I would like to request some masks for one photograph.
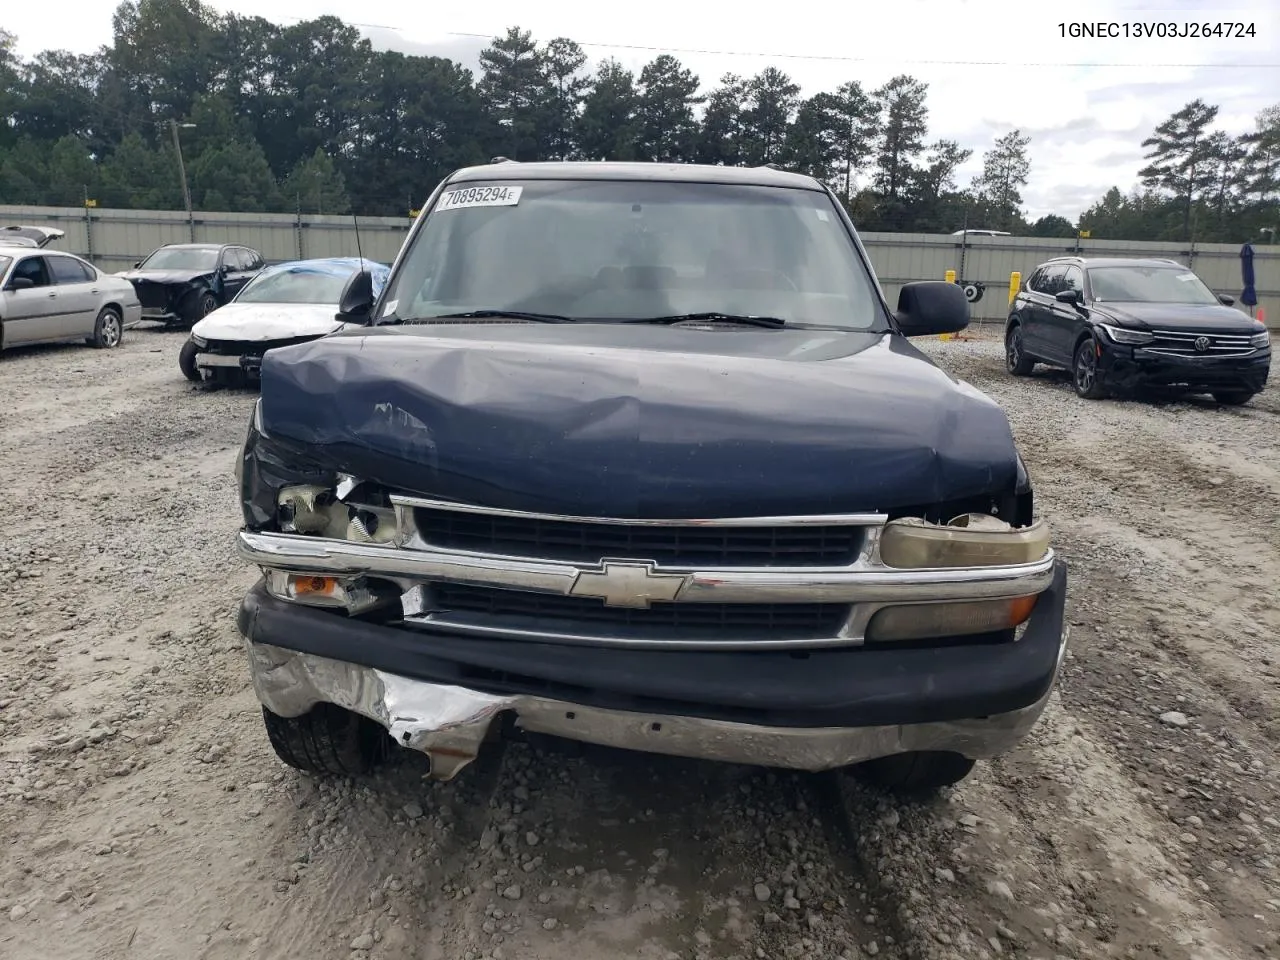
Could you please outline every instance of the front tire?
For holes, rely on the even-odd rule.
[[[297,717],[284,718],[263,707],[263,717],[270,742],[278,758],[286,764],[304,772],[346,777],[365,775],[386,757],[390,741],[386,731],[372,720],[332,704],[318,703],[307,713]]]
[[[1072,381],[1076,394],[1083,399],[1094,400],[1106,397],[1106,391],[1101,382],[1097,361],[1097,342],[1091,337],[1086,337],[1077,345],[1072,364]]]
[[[1238,406],[1246,404],[1256,395],[1256,391],[1244,390],[1233,390],[1231,391],[1219,391],[1212,393],[1213,398],[1220,404],[1230,406]]]
[[[123,327],[120,313],[114,307],[104,307],[100,312],[96,320],[92,341],[93,346],[100,349],[109,349],[117,347],[123,339]]]
[[[182,346],[178,359],[180,370],[187,379],[194,382],[200,382],[202,378],[196,364],[196,356],[199,350],[193,340],[188,339]]]
[[[973,769],[975,762],[957,753],[937,751],[917,751],[874,759],[852,767],[849,772],[855,777],[873,787],[904,796],[921,796],[935,793],[964,779]]]
[[[219,301],[212,291],[204,290],[192,301],[188,301],[189,314],[185,317],[186,325],[190,326],[209,315],[220,306]]]
[[[1006,366],[1009,373],[1014,376],[1029,376],[1035,368],[1035,361],[1027,357],[1024,350],[1022,329],[1020,323],[1015,323],[1009,329],[1006,336]]]

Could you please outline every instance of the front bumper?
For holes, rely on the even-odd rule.
[[[815,771],[915,750],[944,750],[981,760],[1007,752],[1026,736],[1048,704],[1066,650],[1065,601],[1067,574],[1064,562],[1055,560],[1053,581],[1041,596],[1022,636],[1012,643],[908,645],[813,650],[800,657],[784,651],[661,651],[555,645],[515,639],[482,639],[375,624],[274,599],[259,583],[243,601],[237,623],[248,645],[253,683],[261,703],[279,716],[299,716],[321,701],[338,705],[380,722],[398,744],[430,754],[434,776],[447,780],[474,758],[495,717],[510,713],[523,729],[597,744],[679,756]]]
[[[251,378],[260,378],[262,355],[232,355],[204,352],[196,353],[195,366],[208,378],[222,372],[237,372]]]
[[[1271,349],[1260,350],[1246,356],[1217,358],[1190,356],[1182,357],[1154,352],[1141,348],[1109,345],[1103,351],[1099,366],[1107,384],[1118,389],[1137,389],[1145,387],[1178,387],[1194,391],[1237,390],[1261,391],[1267,383],[1271,357]]]

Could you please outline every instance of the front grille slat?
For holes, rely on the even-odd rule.
[[[1153,341],[1145,348],[1152,352],[1175,356],[1216,357],[1232,356],[1248,354],[1254,350],[1250,336],[1246,334],[1219,334],[1189,331],[1167,330],[1153,330]],[[1209,343],[1205,350],[1196,349],[1195,342],[1202,337],[1207,338]]]
[[[425,542],[434,547],[576,563],[596,563],[603,559],[634,558],[671,566],[728,568],[745,566],[782,567],[844,566],[854,561],[862,545],[863,529],[855,526],[833,525],[758,527],[649,526],[490,516],[420,507],[415,509],[415,521]]]
[[[451,615],[482,618],[485,626],[532,630],[543,633],[607,635],[640,639],[651,638],[770,640],[830,638],[838,634],[850,612],[849,604],[721,604],[655,603],[646,609],[608,607],[596,599],[439,582],[431,586],[431,612],[448,620]]]

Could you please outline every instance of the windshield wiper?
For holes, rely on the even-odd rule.
[[[557,314],[497,309],[480,309],[405,320],[399,321],[403,323],[429,323],[434,320],[451,319],[467,319],[508,318],[538,322],[559,323],[574,322],[572,317]]]
[[[787,322],[783,319],[769,316],[739,315],[714,311],[631,319],[624,322],[632,323],[671,324],[689,321],[722,321],[775,329],[784,327]]]

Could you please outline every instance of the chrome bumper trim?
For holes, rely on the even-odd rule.
[[[589,517],[522,511],[427,498],[393,494],[389,498],[393,505],[408,508],[419,507],[450,512],[518,519],[639,527],[743,528],[774,526],[802,527],[807,526],[878,526],[886,522],[888,515],[876,513],[711,518],[701,519],[639,519],[604,517]]]
[[[278,716],[291,717],[307,713],[316,703],[333,703],[369,718],[382,725],[398,745],[430,755],[433,779],[450,780],[476,757],[494,719],[503,712],[514,712],[522,729],[605,746],[682,757],[814,772],[838,768],[889,755],[923,750],[953,751],[971,759],[988,759],[1008,752],[1027,736],[1049,704],[1067,647],[1068,633],[1064,627],[1052,686],[1040,701],[1016,711],[979,718],[929,723],[849,728],[798,728],[772,727],[683,716],[648,714],[584,706],[532,696],[487,694],[462,687],[418,681],[374,669],[246,640],[254,688],[261,703]]]
[[[895,603],[1008,598],[1040,593],[1052,582],[1055,555],[1051,549],[1041,560],[1026,565],[913,570],[895,569],[872,563],[866,556],[850,566],[835,568],[732,568],[709,571],[654,565],[653,571],[687,576],[687,582],[673,603]],[[239,531],[238,550],[242,558],[261,567],[296,572],[381,578],[399,582],[405,590],[422,581],[449,581],[468,584],[569,595],[580,574],[598,572],[600,567],[448,551],[407,549],[298,535]]]

